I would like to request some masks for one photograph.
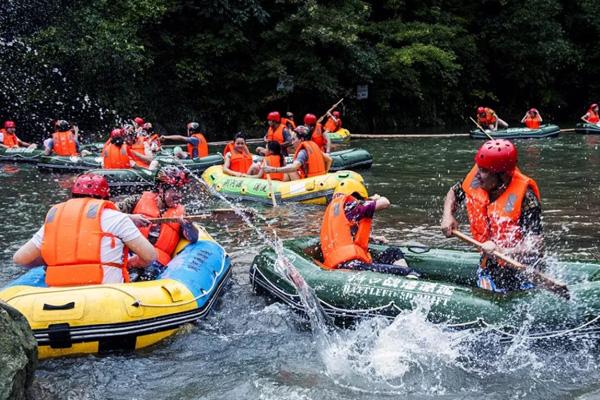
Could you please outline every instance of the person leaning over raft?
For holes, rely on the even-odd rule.
[[[329,155],[322,152],[317,144],[312,141],[309,131],[306,127],[301,125],[297,127],[292,137],[292,143],[296,148],[292,163],[282,167],[263,166],[263,171],[268,174],[271,173],[284,173],[284,181],[296,180],[326,174],[331,166],[333,160]]]
[[[507,129],[508,124],[497,116],[496,112],[491,108],[479,106],[477,110],[477,121],[484,129],[488,129],[492,131],[497,131],[499,125]]]
[[[585,122],[591,124],[598,125],[600,122],[599,108],[598,104],[594,103],[595,104],[591,104],[587,112],[580,118]]]
[[[525,124],[527,128],[532,129],[539,129],[543,120],[540,114],[536,108],[531,108],[531,109],[527,111],[524,117],[522,118],[521,123]]]
[[[187,131],[187,136],[177,135],[165,135],[160,138],[161,141],[170,140],[178,141],[187,143],[187,151],[182,151],[179,147],[175,147],[174,154],[177,158],[184,159],[194,159],[209,156],[208,143],[203,133],[201,133],[199,122],[189,122],[186,127]]]
[[[14,253],[13,260],[18,265],[30,267],[47,265],[45,279],[47,286],[64,286],[129,282],[128,266],[143,268],[152,262],[157,256],[150,242],[143,237],[137,227],[150,223],[142,216],[129,216],[118,211],[113,203],[109,201],[109,185],[104,177],[91,174],[85,174],[78,177],[72,188],[72,199],[54,206],[49,210],[44,224],[27,243]],[[129,249],[136,255],[127,262]]]
[[[170,260],[182,236],[192,243],[197,242],[199,233],[195,226],[185,219],[185,208],[181,203],[182,195],[181,190],[188,181],[186,174],[175,166],[167,166],[159,171],[156,178],[158,182],[154,191],[147,191],[140,195],[130,196],[117,203],[118,209],[124,212],[142,215],[149,218],[168,217],[178,218],[178,222],[155,223],[140,228],[141,233],[150,241],[156,250],[157,256],[150,266],[141,271],[133,271],[137,280],[153,280],[163,272]]]
[[[27,147],[34,150],[37,146],[37,144],[31,144],[23,141],[18,138],[15,133],[16,129],[16,125],[14,121],[8,120],[4,122],[3,127],[0,131],[0,148],[6,148]]]
[[[334,195],[333,199],[326,209],[320,234],[320,240],[323,257],[323,266],[327,269],[341,269],[370,270],[378,272],[405,275],[412,278],[418,278],[418,274],[407,266],[403,252],[398,248],[390,246],[373,260],[368,248],[370,238],[372,219],[375,212],[389,207],[390,203],[387,198],[375,195],[365,200],[360,200],[352,196],[339,193]]]
[[[490,140],[482,145],[475,156],[476,163],[463,181],[452,186],[446,196],[441,227],[444,234],[448,237],[452,236],[452,231],[458,228],[458,223],[454,216],[458,204],[465,204],[473,238],[483,243],[483,252],[478,271],[478,286],[484,289],[499,292],[528,289],[533,286],[516,270],[491,256],[496,249],[536,268],[541,269],[543,252],[543,235],[541,217],[540,193],[536,181],[521,173],[517,166],[517,150],[509,140]]]
[[[245,135],[241,132],[238,132],[235,136],[233,145],[227,153],[226,152],[223,168],[223,172],[228,175],[239,177],[247,177],[253,166],[253,159],[246,145]]]

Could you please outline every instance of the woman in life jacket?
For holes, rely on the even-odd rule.
[[[125,130],[118,128],[111,131],[109,143],[105,144],[102,154],[102,168],[109,169],[128,169],[134,166],[135,162],[131,156],[131,150],[125,142]]]
[[[587,112],[580,118],[586,123],[587,123],[595,125],[599,125],[600,121],[599,108],[598,104],[594,103],[595,104],[591,104]]]
[[[153,280],[161,274],[170,262],[177,245],[182,237],[192,243],[198,241],[198,231],[193,224],[185,219],[185,207],[182,203],[183,195],[183,189],[189,180],[186,173],[174,166],[166,166],[159,171],[156,178],[157,184],[153,191],[144,192],[140,195],[129,196],[116,204],[120,211],[136,214],[141,214],[147,218],[174,217],[177,222],[164,222],[152,223],[149,227],[140,228],[141,233],[152,243],[157,253],[157,259],[148,267],[141,271],[132,271],[132,280]]]
[[[292,163],[282,167],[263,166],[264,173],[284,173],[284,181],[297,180],[325,174],[327,173],[333,161],[329,155],[323,152],[317,144],[311,140],[311,135],[307,127],[299,125],[292,136],[292,143],[295,147],[295,152]]]
[[[528,110],[520,122],[525,124],[527,128],[532,129],[539,129],[543,120],[539,112],[536,108],[530,108],[532,109]]]
[[[250,169],[248,175],[257,178],[267,179],[267,175],[272,180],[284,181],[284,173],[277,173],[265,174],[263,170],[263,166],[282,167],[286,165],[284,157],[281,152],[281,147],[279,143],[275,141],[271,141],[267,143],[266,150],[266,154],[262,161],[254,163]]]
[[[248,177],[251,171],[253,164],[253,159],[246,145],[246,135],[239,131],[235,136],[233,146],[230,152],[226,154],[223,167],[223,172],[228,175],[239,177]]]

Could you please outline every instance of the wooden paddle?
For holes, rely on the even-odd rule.
[[[333,105],[328,111],[317,120],[317,123],[321,123],[322,120],[342,102],[343,102],[344,98],[341,98],[338,102]]]
[[[226,209],[211,209],[209,213],[190,215],[186,215],[181,217],[189,221],[199,221],[215,217],[215,214],[219,215],[230,216],[239,216],[234,209]],[[178,222],[180,219],[180,217],[157,217],[159,218],[148,218],[149,221],[156,223],[161,223]],[[253,218],[256,214],[254,210],[250,209],[240,209],[239,211],[246,215]]]
[[[476,126],[491,140],[493,140],[493,137],[483,129],[479,123],[471,117],[469,117],[473,123],[475,123]]]
[[[570,298],[569,291],[566,285],[558,282],[538,271],[533,270],[516,260],[498,251],[494,251],[493,255],[509,264],[516,269],[527,274],[529,276],[533,283],[562,297],[568,300]],[[474,245],[481,249],[482,247],[482,243],[457,230],[453,230],[452,234],[464,241]]]

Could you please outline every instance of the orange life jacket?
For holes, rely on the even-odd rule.
[[[195,133],[190,136],[197,138],[199,141],[198,145],[195,147],[197,151],[197,157],[200,158],[208,156],[209,152],[208,151],[208,144],[203,134],[199,133]],[[190,157],[193,157],[193,153],[194,147],[192,144],[188,144],[187,147],[187,151]]]
[[[527,128],[532,129],[539,129],[541,124],[540,117],[536,115],[535,117],[532,117],[528,115],[525,120],[525,124]]]
[[[589,123],[596,124],[599,122],[600,122],[600,118],[599,114],[590,109],[587,113],[587,119]]]
[[[318,145],[321,150],[325,152],[326,148],[327,141],[323,132],[323,129],[321,123],[317,123],[313,130],[311,137],[311,140]]]
[[[295,122],[290,119],[286,118],[281,118],[281,124],[285,126],[289,129],[295,129],[296,127],[296,126]]]
[[[123,263],[101,263],[101,241],[103,237],[111,237],[113,247],[117,239],[114,235],[103,231],[101,225],[101,216],[104,209],[117,209],[113,202],[88,198],[76,198],[53,206],[47,214],[44,226],[44,236],[41,249],[41,255],[47,266],[45,281],[48,286],[64,286],[98,284],[103,282],[103,265],[121,268],[125,282],[129,282],[129,276],[126,268],[128,249],[124,246]]]
[[[336,194],[331,202],[326,209],[320,233],[320,237],[321,247],[324,258],[323,265],[328,269],[333,269],[338,267],[342,263],[353,260],[359,260],[367,263],[371,263],[372,259],[368,251],[368,247],[372,222],[371,218],[363,218],[358,223],[348,220],[345,213],[345,203],[357,200],[351,195]],[[358,230],[355,236],[352,235],[352,229],[358,226]]]
[[[335,132],[339,130],[342,126],[342,121],[338,117],[337,122],[332,117],[328,117],[323,129],[329,132]]]
[[[496,114],[494,110],[486,107],[485,110],[486,115],[482,117],[478,114],[478,122],[483,125],[487,125],[487,126],[495,124],[495,123],[497,119]]]
[[[77,150],[77,146],[73,132],[70,131],[54,132],[53,135],[53,150],[55,154],[62,156],[71,156],[78,155]]]
[[[325,161],[323,157],[323,153],[317,144],[310,140],[308,141],[303,141],[298,147],[295,152],[293,160],[295,161],[299,153],[303,148],[308,153],[307,171],[305,171],[303,167],[298,168],[298,172],[301,178],[310,177],[326,174]]]
[[[0,131],[3,135],[3,142],[2,144],[8,147],[18,147],[18,141],[16,135],[17,134],[7,132],[7,130],[3,128]]]
[[[286,127],[283,123],[280,123],[274,130],[271,126],[268,128],[267,135],[266,134],[267,141],[276,141],[282,144],[285,142],[284,136],[283,132]]]
[[[234,143],[232,140],[231,142],[227,143],[223,151],[223,157],[225,157],[228,153],[232,151],[234,147]]]
[[[161,148],[161,145],[160,138],[158,134],[154,134],[149,137],[148,141],[150,145],[156,144],[158,150],[162,149]]]
[[[229,168],[230,170],[246,174],[253,162],[252,157],[249,153],[245,151],[241,153],[239,153],[233,148],[230,153],[230,164]]]
[[[279,168],[277,167],[282,167],[281,162],[281,157],[278,155],[270,155],[264,157],[266,164],[272,167]],[[284,174],[280,172],[273,172],[269,174],[270,178],[273,180],[283,181],[284,177]],[[263,174],[263,179],[267,179],[267,174]]]
[[[146,144],[149,140],[142,136],[137,136],[135,143],[130,146],[129,149],[144,155],[146,155]],[[149,164],[134,154],[130,153],[131,158],[135,162],[137,166],[145,168],[149,168]]]
[[[130,158],[127,144],[122,144],[120,147],[112,143],[107,145],[106,144],[102,154],[103,158],[103,168],[108,169],[127,169],[131,168],[130,162],[131,158]]]
[[[522,203],[528,189],[531,188],[539,200],[540,194],[536,181],[524,175],[516,168],[509,185],[503,193],[494,201],[490,202],[488,193],[479,187],[479,182],[475,178],[478,168],[475,164],[463,182],[462,187],[466,195],[466,207],[473,237],[480,242],[491,240],[503,247],[514,247],[523,237],[523,233],[519,224],[519,220],[522,209]]]
[[[171,256],[180,240],[180,224],[174,222],[160,223],[160,232],[158,238],[154,244],[153,244],[157,252],[157,259],[164,267],[170,262]],[[141,214],[149,218],[168,217],[179,217],[185,215],[185,209],[183,205],[179,205],[173,208],[170,208],[161,214],[158,204],[158,196],[155,192],[145,191],[142,196],[134,208],[133,214]],[[151,230],[152,226],[139,228],[140,231],[147,239]]]

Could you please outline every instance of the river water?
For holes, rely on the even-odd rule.
[[[207,221],[206,228],[231,254],[234,265],[232,283],[208,318],[185,328],[180,334],[152,348],[130,355],[92,356],[40,362],[31,391],[34,399],[378,399],[385,398],[436,399],[525,398],[530,399],[600,398],[600,355],[594,344],[585,341],[550,347],[532,345],[525,340],[505,345],[482,333],[448,332],[426,321],[424,308],[398,316],[392,323],[377,318],[365,321],[351,329],[335,331],[327,341],[318,341],[302,318],[281,304],[273,304],[252,293],[248,275],[250,263],[263,244],[253,231],[235,220]],[[467,174],[479,142],[460,137],[352,141],[352,146],[367,148],[375,159],[371,170],[362,172],[370,193],[389,197],[393,206],[375,216],[375,234],[384,234],[390,242],[402,243],[414,240],[433,247],[468,248],[454,239],[444,239],[438,228],[444,196],[450,186]],[[521,170],[536,179],[542,191],[547,250],[552,255],[567,259],[599,260],[600,239],[597,227],[600,214],[600,137],[565,134],[557,139],[517,141]],[[38,229],[49,206],[66,198],[72,177],[39,173],[33,165],[0,165],[1,243],[0,286],[24,272],[10,262],[13,252]],[[292,205],[275,209],[256,206],[282,239],[318,233],[324,208]],[[224,206],[195,189],[188,196],[191,209]],[[265,222],[258,221],[259,228],[270,231]]]

